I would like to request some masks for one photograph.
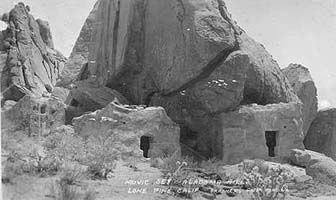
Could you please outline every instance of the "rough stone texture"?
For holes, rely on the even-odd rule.
[[[248,60],[248,56],[239,51],[235,51],[234,53],[230,54],[225,62],[214,70],[207,78],[199,81],[189,88],[184,91],[180,92],[180,95],[186,95],[193,104],[197,104],[203,110],[207,113],[218,113],[226,111],[231,108],[237,107],[243,99],[244,87],[245,82],[246,78],[246,73],[249,62]]]
[[[243,104],[254,103],[263,105],[284,102],[284,103],[291,102],[299,102],[298,97],[294,93],[287,79],[280,69],[277,63],[261,44],[258,43],[243,32],[240,36],[240,46],[241,50],[249,55],[250,64],[249,68],[247,72],[247,78],[246,83],[244,87],[244,99]]]
[[[122,158],[128,158],[131,156],[142,157],[142,154],[140,150],[140,140],[141,136],[147,136],[151,138],[148,152],[148,156],[152,158],[157,157],[168,156],[176,153],[180,153],[179,136],[179,127],[167,115],[165,111],[162,107],[150,107],[146,108],[140,107],[135,107],[131,108],[110,103],[109,105],[102,109],[73,119],[73,121],[75,132],[86,138],[91,135],[105,134],[109,134],[117,139],[115,146],[122,154]]]
[[[60,126],[52,130],[49,134],[52,135],[59,133],[64,133],[70,135],[74,135],[75,133],[74,127],[69,125],[64,125]]]
[[[81,79],[87,78],[101,85],[117,90],[132,103],[159,106],[164,107],[170,117],[181,126],[181,138],[182,142],[207,157],[216,156],[215,148],[217,135],[222,123],[218,116],[220,113],[235,110],[239,105],[255,103],[263,105],[277,103],[300,102],[279,67],[262,45],[250,38],[231,18],[222,0],[174,0],[170,1],[162,0],[100,0],[97,5],[96,17],[92,34],[96,36],[92,41],[87,68],[82,68]]]
[[[310,150],[322,153],[330,157],[335,160],[336,160],[336,108],[332,108],[334,109],[330,109],[319,111],[315,119],[312,123],[306,136],[304,142],[305,147]]]
[[[310,175],[313,179],[322,183],[332,185],[332,186],[336,185],[336,162],[323,154],[318,153],[313,151],[293,149],[291,155],[291,159],[294,164],[298,163],[301,167],[302,165],[306,167],[306,171],[307,175]],[[300,160],[299,162],[297,161]]]
[[[222,18],[217,8],[215,1],[167,1],[163,0],[153,1],[129,0],[123,1],[113,0],[115,1],[101,0],[98,8],[97,25],[94,30],[97,36],[94,41],[94,48],[90,51],[89,62],[90,74],[95,77],[100,84],[116,88],[127,98],[134,103],[143,104],[152,91],[168,94],[178,93],[199,79],[209,74],[236,48],[234,35],[229,23]]]
[[[58,83],[61,85],[66,85],[76,80],[81,73],[81,70],[85,64],[86,63],[88,62],[89,53],[89,49],[92,44],[93,28],[95,23],[97,23],[96,19],[96,15],[98,7],[99,1],[97,1],[97,2],[87,18],[82,28],[75,44],[72,50],[71,54],[67,63],[61,75],[61,81]],[[84,79],[80,79],[78,80],[82,80]]]
[[[303,130],[305,137],[311,124],[315,118],[317,114],[318,105],[317,94],[317,90],[313,80],[308,69],[302,65],[296,64],[291,64],[286,68],[282,69],[282,71],[286,76],[295,92],[303,104]]]
[[[54,87],[54,89],[52,95],[53,96],[59,99],[63,102],[67,102],[65,101],[67,100],[70,93],[70,90],[66,88],[60,87]]]
[[[5,101],[3,106],[1,107],[1,111],[6,111],[11,109],[17,102],[16,101],[8,100],[6,101]]]
[[[57,51],[46,46],[40,34],[40,29],[38,24],[23,4],[19,4],[9,12],[9,27],[6,31],[2,32],[4,36],[2,40],[7,54],[6,61],[4,66],[1,66],[2,71],[1,76],[1,90],[5,100],[17,100],[25,94],[41,95],[52,91],[58,77],[59,73],[62,69],[66,59]],[[4,58],[0,59],[3,61]]]
[[[106,106],[111,102],[115,100],[119,102],[121,104],[129,104],[127,100],[118,92],[112,89],[105,87],[101,87],[92,82],[86,80],[84,81],[79,81],[72,85],[72,89],[71,89],[66,101],[66,103],[76,107],[80,108],[84,111],[94,111],[98,109],[100,109]]]
[[[304,167],[308,166],[311,159],[311,155],[307,152],[309,151],[305,151],[297,149],[292,149],[290,155],[290,161],[294,164],[298,166]]]
[[[36,22],[38,23],[41,37],[44,42],[49,48],[54,49],[54,45],[52,36],[49,23],[48,22],[41,19],[37,19]]]
[[[265,159],[269,157],[265,134],[266,131],[276,131],[275,157],[286,158],[290,156],[290,149],[297,148],[304,149],[303,142],[301,110],[301,103],[281,103],[279,104],[272,104],[264,106],[258,105],[244,106],[237,111],[220,114],[220,120],[222,125],[215,140],[217,142],[216,146],[217,154],[221,155],[224,162],[231,163],[236,163],[246,158],[252,159],[257,158]]]
[[[39,136],[47,134],[52,130],[64,124],[65,122],[65,104],[55,98],[37,97],[27,95],[19,100],[11,109],[7,110],[4,114],[4,119],[1,120],[2,124],[1,123],[2,127],[11,128],[22,128],[27,129],[30,136],[37,135]]]

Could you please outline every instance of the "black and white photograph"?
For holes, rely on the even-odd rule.
[[[253,200],[336,200],[336,0],[0,0],[1,161],[1,199],[6,200]]]

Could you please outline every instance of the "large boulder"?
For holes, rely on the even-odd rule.
[[[18,100],[26,94],[30,94],[42,96],[42,94],[52,92],[53,88],[66,60],[60,53],[46,45],[40,33],[46,30],[41,30],[39,24],[30,13],[23,3],[19,3],[10,11],[9,16],[8,27],[6,31],[2,32],[2,45],[5,49],[5,55],[6,62],[0,62],[5,66],[1,66],[1,90],[3,94],[4,100]]]
[[[293,91],[285,75],[281,71],[278,64],[266,50],[263,45],[262,45],[251,38],[245,33],[242,33],[239,38],[241,39],[240,46],[241,50],[249,55],[249,59],[250,63],[247,73],[247,78],[246,83],[244,87],[244,100],[241,104],[255,103],[263,105],[284,102],[284,103],[291,102],[299,102],[298,98]]]
[[[172,121],[167,115],[165,111],[162,107],[150,107],[146,108],[134,106],[124,106],[118,105],[113,102],[101,110],[96,111],[73,119],[73,123],[76,133],[86,138],[90,136],[109,135],[116,139],[115,144],[115,149],[118,149],[121,153],[123,158],[125,159],[131,156],[140,157],[157,157],[168,156],[176,153],[180,154],[179,135],[179,126]],[[143,153],[139,150],[143,150]]]
[[[313,151],[293,149],[290,157],[292,162],[297,165],[305,167],[307,175],[308,175],[312,176],[314,180],[327,184],[332,185],[332,186],[336,185],[336,161],[335,161],[328,157],[323,154],[318,153]]]
[[[30,136],[38,135],[39,136],[49,134],[50,131],[60,126],[65,124],[65,111],[66,105],[57,98],[49,97],[39,97],[27,95],[21,99],[14,105],[3,113],[3,120],[2,118],[1,123],[2,128],[11,129],[22,129],[27,131]]]
[[[103,86],[99,86],[95,83],[89,80],[85,80],[83,81],[79,81],[71,84],[71,88],[69,92],[67,89],[61,88],[57,89],[54,93],[54,95],[58,95],[61,98],[65,97],[62,95],[69,94],[66,98],[65,103],[68,105],[66,111],[66,124],[70,124],[73,118],[80,116],[84,113],[94,111],[102,108],[108,105],[111,101],[117,102],[120,104],[129,104],[129,101],[125,98],[117,91]]]
[[[88,63],[89,52],[89,48],[90,48],[93,35],[93,31],[94,23],[96,23],[96,16],[99,2],[98,0],[93,9],[90,13],[81,29],[79,36],[73,48],[69,58],[61,75],[61,79],[58,85],[62,85],[65,86],[76,80],[84,80],[81,78],[79,78],[83,73],[81,69],[85,67],[83,66]]]
[[[180,92],[199,80],[207,76],[225,60],[227,56],[237,48],[233,30],[230,24],[222,18],[216,5],[216,1],[170,1],[160,0],[154,1],[128,0],[124,1],[116,0],[99,0],[97,20],[93,35],[97,36],[93,41],[94,45],[89,56],[89,66],[90,74],[101,84],[116,88],[128,99],[137,104],[144,104],[153,92],[161,93],[165,95],[172,95]]]
[[[202,152],[207,156],[214,156],[217,154],[211,150],[214,145],[216,135],[220,134],[221,121],[218,116],[222,113],[238,109],[239,105],[255,103],[264,105],[269,104],[296,102],[300,101],[293,91],[287,79],[281,71],[278,65],[264,47],[249,37],[231,18],[222,0],[185,0],[177,1],[155,0],[99,0],[95,13],[95,21],[92,34],[96,36],[92,40],[92,47],[89,52],[88,63],[82,71],[81,79],[89,79],[101,85],[117,90],[133,104],[142,104],[164,107],[171,118],[181,126],[181,140],[190,147],[201,146]]]
[[[311,124],[315,118],[317,114],[318,105],[317,94],[317,90],[313,80],[308,69],[300,64],[291,64],[286,68],[282,69],[282,71],[286,76],[295,92],[303,104],[303,129],[304,135],[306,135]]]
[[[336,108],[332,108],[334,109],[330,109],[319,111],[315,119],[311,125],[307,134],[305,138],[304,143],[305,147],[310,150],[322,153],[336,160]]]
[[[79,81],[74,83],[67,98],[66,103],[72,106],[79,107],[85,111],[94,111],[102,108],[108,105],[110,102],[115,101],[119,102],[121,104],[129,104],[129,102],[117,91],[106,87],[102,87],[90,81],[86,80],[84,81]]]

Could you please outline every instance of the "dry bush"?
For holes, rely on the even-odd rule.
[[[81,137],[70,133],[56,133],[56,134],[48,136],[45,141],[44,145],[48,152],[47,156],[56,163],[62,165],[67,162],[77,162],[83,165],[88,166],[88,171],[92,178],[99,178],[106,179],[107,175],[112,172],[115,167],[115,162],[120,154],[118,150],[115,149],[115,140],[112,136],[108,135],[98,134],[100,135],[91,136],[85,140]]]
[[[48,183],[47,187],[49,191],[48,197],[50,197],[56,200],[92,200],[96,199],[96,192],[91,189],[85,191],[81,191],[77,184],[82,179],[83,173],[82,169],[78,164],[68,163],[67,165],[60,174],[59,178],[57,179],[53,179]]]
[[[49,184],[49,193],[51,193],[47,196],[50,197],[56,200],[92,200],[96,199],[96,195],[94,191],[92,190],[88,190],[84,193],[80,191],[80,189],[76,186],[67,184],[65,180],[59,179],[61,180],[52,180]]]
[[[67,161],[75,161],[82,162],[85,157],[85,142],[80,136],[72,134],[72,133],[61,132],[57,132],[56,134],[50,135],[45,139],[44,146],[46,149],[48,153],[48,157],[49,157],[55,160],[55,162],[65,163]]]
[[[196,161],[191,157],[188,156],[182,157],[177,154],[177,152],[175,152],[175,153],[169,156],[167,156],[159,158],[152,158],[150,161],[150,166],[153,167],[161,169],[164,173],[164,174],[171,173],[175,172],[179,167],[180,166],[176,164],[179,162],[180,163],[187,163],[188,168],[198,168],[200,165],[200,163]]]
[[[101,179],[106,179],[108,174],[113,172],[114,167],[115,169],[116,161],[120,155],[120,152],[116,148],[116,139],[112,136],[96,135],[98,136],[90,136],[86,143],[86,152],[84,164],[89,167],[89,172],[95,180],[96,178]]]
[[[77,163],[70,162],[66,162],[62,167],[59,173],[59,177],[60,176],[62,181],[69,185],[74,185],[78,183],[82,180],[86,178],[87,176],[85,167]]]
[[[287,183],[289,183],[293,176],[290,172],[283,168],[279,166],[275,167],[269,167],[264,161],[258,160],[256,161],[244,161],[242,165],[239,166],[242,174],[242,180],[238,180],[242,183],[244,183],[244,189],[248,189],[251,194],[251,199],[256,200],[266,200],[285,199],[286,194],[287,190]]]

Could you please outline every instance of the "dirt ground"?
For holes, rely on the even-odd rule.
[[[166,192],[167,187],[158,184],[158,179],[162,182],[162,174],[159,169],[151,167],[148,161],[144,161],[144,162],[136,164],[137,168],[132,168],[128,163],[118,162],[115,170],[107,180],[85,180],[76,185],[80,190],[94,189],[96,195],[96,199],[103,200],[146,200],[161,200],[184,199],[179,197],[166,194],[160,194],[159,191]],[[51,194],[50,185],[51,181],[56,177],[50,177],[42,178],[26,175],[16,177],[11,183],[2,184],[2,196],[4,200],[43,200],[54,199]],[[289,200],[299,199],[320,200],[332,200],[336,199],[336,188],[329,186],[319,184],[312,182],[302,184],[294,190],[290,190],[286,197]],[[217,195],[215,199],[224,199],[241,200],[250,199],[250,195],[246,191],[242,190],[241,193],[234,197],[229,197],[225,194]],[[204,193],[202,194],[199,192],[192,195],[192,199],[213,199]],[[139,181],[136,183],[133,181]]]

